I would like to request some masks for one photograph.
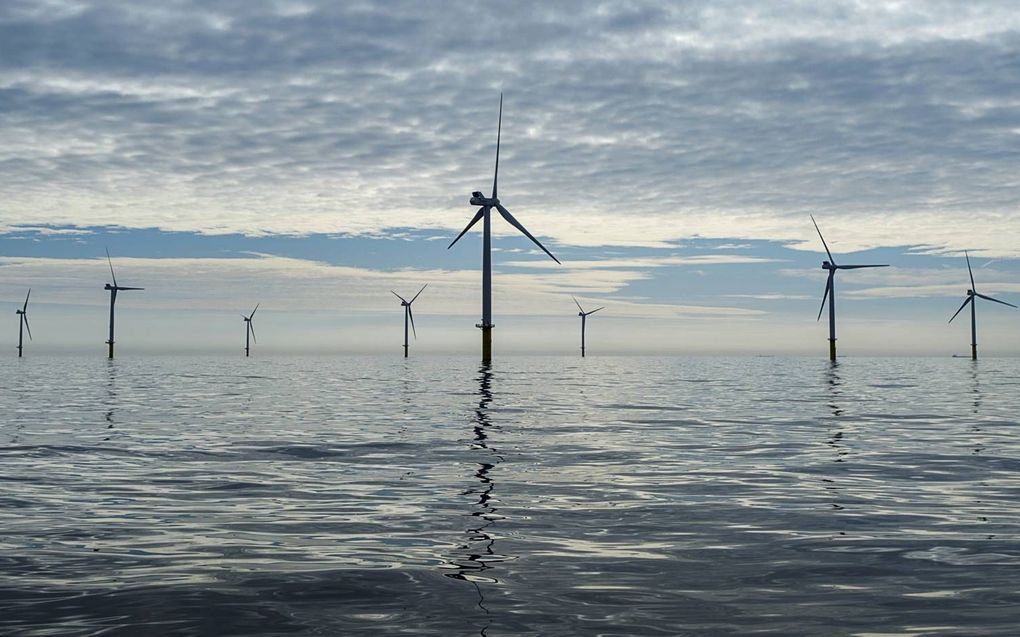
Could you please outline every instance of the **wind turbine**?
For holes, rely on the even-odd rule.
[[[108,283],[103,288],[111,292],[109,331],[109,338],[107,342],[109,347],[108,352],[109,359],[114,359],[114,309],[117,297],[118,291],[142,290],[145,288],[119,286],[117,283],[108,249],[106,251],[113,281],[112,285]]]
[[[250,357],[250,342],[253,341],[257,343],[255,336],[252,320],[255,313],[261,303],[257,303],[251,314],[246,316],[242,314],[242,318],[246,325],[246,338],[245,353],[246,357]]]
[[[585,337],[586,317],[604,308],[603,306],[591,311],[587,312],[586,313],[575,297],[572,297],[579,310],[578,316],[581,318],[581,356],[585,358]]]
[[[16,314],[19,315],[19,340],[17,348],[19,359],[23,354],[23,332],[27,329],[30,340],[32,339],[31,332],[27,316],[27,307],[32,289],[29,289],[23,307],[20,309],[16,310]]]
[[[829,271],[825,291],[817,319],[819,321],[827,299],[829,304],[829,328],[830,360],[836,361],[835,302],[834,279],[837,269],[860,269],[865,268],[888,267],[888,264],[876,265],[837,265],[812,215],[812,220],[830,260],[823,261],[822,268]]]
[[[412,299],[408,301],[394,291],[390,291],[401,300],[401,304],[405,310],[404,333],[404,358],[408,357],[408,324],[410,321],[410,326],[416,340],[416,332],[414,327],[413,316],[411,305],[418,297],[427,286],[426,283]]]
[[[971,327],[972,341],[971,345],[972,353],[972,360],[977,360],[976,318],[975,299],[977,297],[1012,307],[1016,308],[1017,306],[976,292],[976,287],[969,259],[969,256],[965,250],[965,254],[971,283],[971,288],[967,290],[967,298],[949,321],[950,324],[962,310],[969,304],[971,305]]]
[[[491,209],[495,208],[506,221],[516,228],[533,242],[555,261],[560,264],[558,259],[548,250],[500,203],[497,194],[499,151],[501,130],[502,92],[500,98],[495,167],[492,196],[487,198],[479,191],[474,191],[470,200],[471,205],[480,207],[473,218],[460,234],[449,245],[448,250],[480,220],[484,220],[483,226],[482,277],[482,323],[475,325],[482,330],[482,361],[491,361],[491,332],[492,328],[491,295],[491,230],[490,215]]]

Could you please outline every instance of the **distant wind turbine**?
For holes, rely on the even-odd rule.
[[[962,310],[970,303],[971,309],[971,327],[972,341],[971,345],[972,353],[972,360],[977,360],[976,318],[975,297],[980,298],[1016,308],[1017,306],[976,292],[976,287],[969,259],[969,255],[965,250],[965,254],[971,283],[971,288],[967,290],[967,298],[949,321],[950,324]]]
[[[497,195],[498,171],[501,126],[502,96],[501,92],[500,100],[496,156],[492,196],[486,199],[481,191],[474,191],[469,203],[474,206],[481,206],[473,218],[460,234],[449,245],[448,250],[480,220],[484,220],[483,227],[482,304],[482,322],[476,326],[482,329],[482,361],[491,361],[491,335],[492,323],[491,300],[491,235],[490,210],[495,207],[503,218],[527,237],[546,253],[551,258],[558,263],[558,259],[537,240],[500,202]]]
[[[246,338],[245,353],[246,357],[250,357],[250,342],[257,342],[254,331],[252,319],[260,304],[258,302],[250,315],[241,315],[246,325]]]
[[[830,360],[836,361],[835,302],[834,279],[837,269],[860,269],[865,268],[888,267],[888,264],[874,265],[837,265],[812,215],[812,220],[830,260],[822,262],[822,268],[829,271],[825,291],[817,319],[819,321],[827,299],[829,304],[829,328]]]
[[[408,338],[408,324],[410,321],[410,326],[416,340],[416,331],[414,327],[413,316],[411,305],[418,297],[427,286],[426,283],[412,299],[408,301],[391,289],[391,292],[401,300],[401,304],[405,311],[404,332],[404,357],[407,358],[409,345]]]
[[[108,358],[114,359],[114,309],[118,292],[121,291],[142,290],[145,288],[119,286],[117,283],[108,249],[106,251],[113,281],[112,285],[108,283],[103,288],[111,292],[109,329],[108,352]]]
[[[604,308],[602,307],[586,312],[585,311],[575,297],[572,297],[579,310],[578,316],[581,318],[581,356],[585,358],[585,339],[586,317]]]
[[[29,289],[23,307],[20,309],[16,310],[16,314],[19,315],[19,340],[17,348],[19,359],[23,354],[23,334],[26,328],[31,341],[32,337],[27,315],[27,307],[32,289]]]

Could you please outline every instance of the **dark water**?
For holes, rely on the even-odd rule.
[[[11,635],[911,635],[1017,635],[1020,630],[1020,360],[848,359],[837,366],[811,359],[506,358],[486,371],[470,358],[202,359],[178,358],[37,358],[4,363],[0,376],[0,634]]]

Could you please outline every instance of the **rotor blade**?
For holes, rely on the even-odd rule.
[[[32,335],[29,323],[27,316],[27,314],[22,314],[23,320],[25,321],[25,325],[31,341],[32,339]]]
[[[967,298],[953,316],[948,320],[950,324],[956,317],[967,305],[973,301],[973,296],[968,296]]]
[[[252,321],[249,320],[247,323],[248,329],[250,330],[253,342],[257,343],[257,338],[256,340],[255,332]]]
[[[126,287],[116,286],[117,289],[122,291],[127,290],[143,290],[146,288],[138,287]]]
[[[23,312],[27,311],[27,307],[29,300],[29,299],[31,292],[31,288],[29,288],[27,296],[26,294],[26,299],[23,306]]]
[[[513,217],[507,209],[500,204],[496,204],[496,207],[504,219],[519,230],[545,252],[552,259],[559,264],[559,260],[548,250],[521,224]]]
[[[428,284],[427,282],[411,300],[408,304],[413,303],[424,290],[427,286]]]
[[[965,250],[965,257],[967,262],[968,270],[972,286],[971,290],[976,292],[976,288],[969,258],[969,254]]]
[[[486,209],[483,205],[482,209],[481,207],[473,218],[460,234],[449,244],[448,249],[450,248],[467,232],[481,219]]]
[[[882,265],[874,264],[870,264],[868,265],[840,265],[838,269],[853,269],[870,268],[885,267],[889,267],[888,264],[880,264]]]
[[[1012,307],[1017,308],[1017,306],[985,295],[975,292],[975,295],[986,300],[992,301],[998,303]]]
[[[834,272],[830,270],[830,273],[827,279],[826,287],[823,295],[823,299],[820,308],[816,321],[820,319],[832,287]]]
[[[579,303],[576,298],[572,296],[572,298],[579,309],[580,312],[584,313],[584,309],[583,308]]]
[[[416,340],[416,332],[414,324],[413,316],[413,312],[409,303],[407,306],[408,315],[414,336]]]
[[[114,272],[112,264],[112,260],[109,253],[108,249],[107,247],[106,252],[108,259],[109,266],[111,271],[111,275],[113,279],[113,283],[114,287],[117,287],[117,283]]]
[[[395,292],[396,291],[391,290],[391,293],[395,295],[398,298],[404,303],[406,304],[407,302],[404,298]]]
[[[260,301],[255,307],[252,312],[249,316],[249,320],[253,317],[260,305]]]
[[[588,315],[594,314],[596,312],[602,309],[605,309],[604,306],[591,311],[586,313]]]
[[[503,96],[501,91],[500,97],[499,116],[498,124],[497,143],[494,177],[492,193],[492,198],[496,198],[497,196],[498,168],[501,131],[501,117]]]
[[[816,229],[822,242],[829,257],[830,263],[834,264],[836,263],[831,253],[828,248],[823,236],[822,235],[818,226],[812,215],[810,215],[813,223]]]

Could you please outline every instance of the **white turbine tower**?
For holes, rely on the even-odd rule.
[[[888,267],[888,264],[876,265],[837,265],[812,215],[812,220],[830,260],[822,262],[822,268],[828,271],[828,276],[825,291],[817,319],[819,321],[827,299],[829,304],[829,328],[830,360],[836,361],[835,301],[834,278],[837,270],[844,269],[854,269]]]
[[[111,292],[109,328],[108,351],[109,360],[114,358],[114,309],[118,292],[121,291],[142,290],[145,288],[119,286],[117,283],[108,249],[106,251],[113,281],[112,285],[108,283],[103,288]]]
[[[480,207],[473,218],[460,234],[449,245],[448,250],[480,220],[484,220],[483,224],[482,307],[482,322],[476,325],[482,330],[482,360],[486,362],[491,361],[491,330],[493,326],[491,300],[491,234],[490,211],[494,207],[506,221],[516,228],[538,246],[551,258],[559,264],[558,259],[548,250],[503,206],[498,198],[498,171],[501,128],[502,94],[500,100],[495,169],[492,192],[492,197],[486,198],[481,191],[474,191],[470,200],[471,205]]]
[[[972,360],[977,360],[976,318],[976,305],[975,298],[980,298],[1016,308],[1017,306],[976,292],[976,287],[969,259],[969,255],[965,250],[965,254],[971,283],[971,288],[967,290],[967,298],[954,315],[950,318],[949,323],[970,303],[971,309],[971,327],[972,341],[971,346],[972,356]]]
[[[19,339],[17,348],[19,359],[23,354],[23,335],[26,328],[31,341],[32,337],[27,315],[27,308],[31,291],[29,288],[23,307],[20,309],[16,310],[16,314],[19,315]]]
[[[572,297],[579,310],[578,316],[581,318],[581,356],[585,358],[585,338],[586,318],[590,315],[604,308],[603,306],[590,311],[586,312],[574,296]]]
[[[409,345],[408,338],[408,324],[410,321],[410,327],[416,340],[416,332],[413,320],[413,313],[411,307],[412,304],[427,286],[426,283],[412,299],[408,301],[391,289],[391,293],[401,300],[401,304],[405,311],[404,332],[404,342],[403,346],[404,352],[404,357],[407,358]]]
[[[250,357],[250,343],[253,342],[257,343],[253,326],[253,317],[259,307],[260,303],[257,304],[250,315],[242,315],[242,318],[245,323],[246,337],[245,353],[246,357]]]

